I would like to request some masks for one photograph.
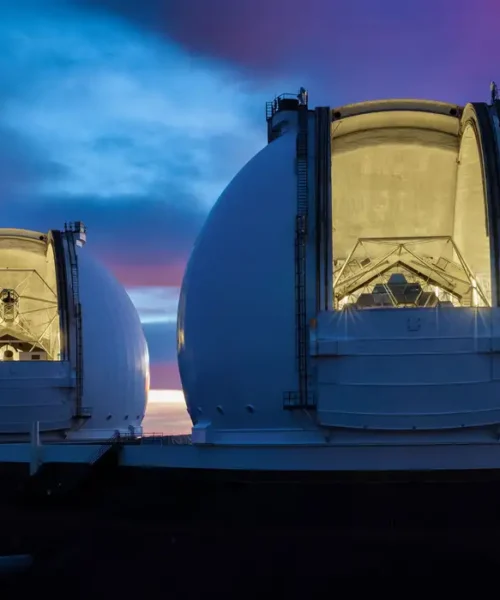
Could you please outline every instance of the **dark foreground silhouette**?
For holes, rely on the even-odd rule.
[[[496,532],[500,524],[500,477],[496,472],[468,474],[458,481],[456,475],[443,473],[432,481],[427,474],[397,477],[381,476],[375,481],[366,475],[346,476],[299,474],[262,475],[247,473],[176,471],[117,468],[112,456],[97,469],[53,464],[27,486],[26,473],[13,466],[5,469],[2,486],[3,498],[0,516],[0,554],[31,553],[35,562],[30,572],[1,583],[1,598],[22,597],[51,582],[51,597],[89,598],[120,594],[123,598],[138,594],[161,593],[170,598],[231,597],[236,599],[271,594],[275,597],[316,597],[330,595],[339,581],[350,580],[358,587],[375,578],[454,578],[465,573],[474,577],[496,573],[500,562]]]

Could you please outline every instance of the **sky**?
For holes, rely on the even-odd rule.
[[[336,106],[351,102],[390,97],[419,97],[453,102],[488,101],[490,80],[500,77],[500,49],[497,32],[500,12],[499,0],[377,0],[307,0],[15,0],[0,0],[0,197],[4,226],[45,230],[62,227],[65,221],[82,220],[88,226],[87,250],[102,260],[125,286],[139,312],[150,348],[153,389],[181,389],[176,362],[175,323],[179,288],[189,252],[211,206],[234,175],[266,142],[264,102],[283,92],[296,92],[301,85],[309,90],[310,104]]]

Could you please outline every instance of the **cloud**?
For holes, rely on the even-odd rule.
[[[177,364],[176,343],[176,325],[174,321],[171,323],[144,323],[143,328],[148,344],[150,354],[151,386],[152,389],[181,389],[180,377]]]
[[[146,287],[142,288],[132,288],[127,291],[140,315],[143,324],[171,324],[176,322],[177,309],[180,291],[179,287]]]
[[[170,323],[147,323],[143,324],[143,329],[147,340],[151,358],[151,362],[161,364],[174,362],[177,360],[176,349],[176,322]]]
[[[147,198],[125,198],[103,203],[90,198],[71,198],[41,199],[36,203],[29,201],[15,203],[4,211],[2,226],[24,228],[44,231],[61,228],[65,222],[79,220],[84,222],[88,229],[88,242],[85,250],[95,255],[109,267],[126,287],[163,286],[179,286],[185,265],[193,243],[206,217],[206,212],[196,208],[196,203],[191,197],[184,198],[179,194],[169,202]]]
[[[169,361],[171,362],[157,363],[151,363],[151,387],[155,389],[182,389],[177,361]]]
[[[451,9],[449,0],[422,0],[418,2],[355,0],[344,2],[337,0],[276,0],[272,3],[265,0],[185,0],[178,2],[171,0],[79,0],[82,5],[115,14],[178,43],[193,53],[211,57],[240,66],[249,76],[273,78],[277,73],[301,77],[296,85],[307,84],[320,103],[336,104],[375,97],[422,96],[469,101],[488,85],[489,78],[496,68],[497,28],[500,6],[493,0],[457,0]]]
[[[257,124],[249,107],[254,105],[235,75],[204,60],[190,58],[172,43],[160,42],[152,35],[138,31],[119,19],[75,9],[64,3],[54,3],[51,12],[9,8],[0,21],[0,50],[4,60],[0,62],[0,76],[2,80],[0,123],[11,128],[38,146],[49,160],[64,167],[62,176],[46,181],[42,192],[54,195],[87,195],[102,199],[150,194],[154,197],[167,192],[170,186],[197,197],[198,201],[211,206],[226,184],[228,171],[234,174],[265,142],[264,123]],[[227,134],[232,141],[230,153],[227,144],[218,152],[213,140]]]
[[[55,162],[46,159],[40,149],[26,139],[12,128],[0,125],[0,138],[2,142],[0,146],[0,203],[13,202],[21,198],[26,198],[35,192],[47,178],[58,178],[64,176],[64,168]]]

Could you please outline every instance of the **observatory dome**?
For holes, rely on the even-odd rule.
[[[139,434],[146,407],[149,379],[148,350],[138,315],[124,288],[83,248],[86,238],[84,225],[78,222],[61,231],[54,230],[44,233],[15,229],[0,229],[0,438],[5,439],[21,439],[30,433],[34,423],[38,423],[42,439],[64,439],[73,440],[106,439],[118,432],[125,434]]]
[[[200,440],[233,443],[235,434],[278,440],[291,435],[324,435],[333,428],[347,431],[407,432],[475,427],[500,423],[500,349],[499,284],[500,147],[498,102],[458,105],[422,100],[386,100],[334,108],[308,108],[307,99],[281,96],[267,106],[268,145],[237,174],[213,208],[191,254],[183,282],[178,315],[178,361],[188,408]]]

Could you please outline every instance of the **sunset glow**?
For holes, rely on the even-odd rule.
[[[183,392],[180,390],[150,390],[147,411],[143,423],[143,429],[146,434],[177,435],[190,433],[192,424],[186,408]]]
[[[150,390],[149,392],[148,403],[169,403],[184,404],[185,402],[184,395],[182,390]]]

